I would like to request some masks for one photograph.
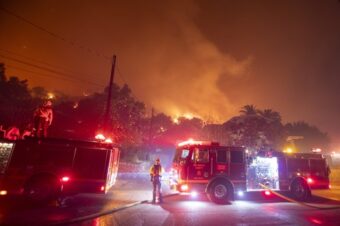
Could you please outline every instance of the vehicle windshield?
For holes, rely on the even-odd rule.
[[[179,162],[183,160],[186,160],[188,157],[190,153],[190,150],[188,149],[178,149],[177,148],[175,157],[174,161],[177,162]]]
[[[10,157],[12,151],[13,145],[12,143],[2,143],[1,141],[0,146],[0,172],[1,174],[5,173],[5,171],[7,167]]]
[[[204,149],[194,148],[193,154],[194,153],[192,156],[192,160],[195,162],[200,163],[205,163],[209,162],[209,151],[208,149]]]

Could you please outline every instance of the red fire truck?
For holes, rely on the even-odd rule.
[[[217,143],[204,141],[197,141],[189,140],[178,145],[173,163],[173,167],[170,178],[171,184],[176,189],[181,192],[206,192],[210,200],[220,204],[225,204],[234,198],[234,194],[242,196],[245,191],[260,191],[264,190],[263,185],[268,189],[282,191],[290,191],[298,200],[305,200],[311,196],[311,189],[329,189],[329,174],[328,167],[324,158],[319,154],[286,154],[281,152],[259,153],[255,156],[247,155],[245,147],[231,147],[221,146]]]
[[[0,195],[21,194],[25,195],[31,200],[37,202],[46,202],[61,196],[72,195],[78,193],[106,193],[115,183],[118,170],[119,158],[120,151],[111,144],[105,143],[59,139],[29,139],[25,140],[10,141],[6,140],[0,140]]]

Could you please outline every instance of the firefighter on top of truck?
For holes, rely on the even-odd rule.
[[[51,125],[53,118],[52,103],[50,100],[46,100],[43,104],[36,109],[34,113],[34,136],[39,137],[46,137],[47,135],[47,130],[50,125]]]
[[[153,185],[153,196],[152,203],[155,203],[156,201],[156,196],[158,196],[159,203],[162,203],[163,200],[162,199],[161,182],[162,172],[165,172],[164,171],[160,163],[160,159],[158,157],[155,161],[154,165],[152,165],[150,169],[150,173],[151,181]]]

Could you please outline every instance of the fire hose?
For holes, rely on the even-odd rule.
[[[298,201],[283,195],[275,191],[264,185],[260,183],[259,184],[260,186],[265,189],[269,191],[279,197],[289,202],[296,203],[303,206],[311,208],[323,210],[340,209],[340,205],[328,207],[323,207],[307,203]]]

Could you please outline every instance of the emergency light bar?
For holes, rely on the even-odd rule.
[[[113,143],[112,139],[110,138],[106,138],[104,142],[107,143]]]
[[[189,140],[178,143],[179,148],[180,147],[188,145],[219,145],[219,143],[218,142],[206,141],[198,141],[191,139],[189,139]]]
[[[106,143],[113,143],[112,139],[111,138],[107,138],[102,134],[97,134],[95,137],[96,140],[105,142]]]
[[[95,139],[100,140],[105,140],[106,139],[104,135],[102,134],[97,134],[95,137]]]

